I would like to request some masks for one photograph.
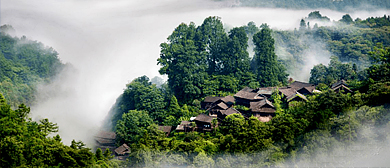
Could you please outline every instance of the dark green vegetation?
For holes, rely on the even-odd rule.
[[[161,44],[161,53],[158,63],[161,67],[160,73],[168,75],[168,82],[158,87],[145,76],[139,77],[128,84],[124,92],[118,99],[110,113],[111,129],[116,131],[118,144],[128,143],[132,150],[127,162],[128,166],[151,167],[173,166],[206,167],[247,167],[278,166],[315,162],[321,165],[321,161],[315,160],[320,156],[327,156],[338,149],[349,150],[349,146],[364,142],[376,143],[388,139],[389,132],[384,130],[390,120],[389,105],[390,90],[389,71],[390,46],[389,31],[390,21],[388,16],[373,18],[351,20],[347,14],[332,27],[310,26],[307,21],[314,22],[315,19],[330,22],[326,16],[322,16],[317,12],[312,12],[309,17],[302,20],[300,29],[293,31],[271,31],[266,23],[258,27],[252,22],[245,26],[231,29],[226,33],[219,18],[215,17],[206,18],[201,26],[197,26],[193,23],[179,25],[168,38],[167,42]],[[192,130],[188,132],[173,132],[168,137],[161,131],[157,129],[157,125],[175,126],[182,121],[188,121],[190,117],[206,112],[200,109],[200,103],[207,95],[221,96],[232,95],[245,86],[249,86],[253,88],[265,86],[284,86],[287,82],[286,66],[289,71],[299,70],[299,66],[306,64],[302,53],[309,48],[310,41],[319,41],[334,55],[328,65],[316,65],[311,71],[310,82],[315,83],[321,92],[308,97],[308,102],[294,102],[289,106],[281,101],[281,96],[275,93],[272,97],[277,113],[270,122],[261,122],[256,117],[245,118],[239,114],[233,114],[226,117],[215,130],[202,133]],[[345,79],[354,93],[335,92],[328,87],[341,79]],[[255,52],[252,60],[246,50],[252,44]],[[277,58],[274,49],[284,51],[284,56]],[[235,107],[240,110],[246,110],[245,107]],[[362,133],[363,129],[370,133]]]
[[[33,121],[29,118],[30,108],[23,104],[33,104],[35,100],[36,90],[37,85],[46,83],[51,81],[65,65],[57,58],[58,53],[53,49],[45,46],[41,43],[29,40],[24,37],[20,38],[12,37],[6,33],[13,30],[12,26],[7,25],[1,26],[0,41],[0,124],[0,167],[90,167],[94,166],[99,167],[119,166],[115,161],[109,161],[111,152],[98,149],[95,154],[80,141],[72,141],[70,147],[62,144],[60,135],[50,136],[59,130],[58,126],[47,119],[43,119],[38,122]]]
[[[36,88],[38,84],[42,84],[51,80],[65,65],[61,63],[58,57],[58,53],[52,48],[44,46],[43,44],[36,41],[29,40],[24,36],[21,38],[12,37],[5,32],[14,30],[10,25],[3,25],[0,29],[0,71],[0,92],[8,101],[11,106],[16,108],[20,104],[32,105],[35,100]]]
[[[98,149],[93,153],[81,142],[72,141],[70,146],[64,145],[58,135],[51,137],[58,129],[57,125],[45,119],[36,122],[28,118],[29,108],[19,103],[33,103],[34,89],[37,83],[48,82],[63,66],[57,57],[57,53],[52,49],[45,48],[42,44],[21,38],[13,38],[3,33],[1,35],[1,89],[5,96],[0,96],[0,167],[113,167],[117,166],[150,167],[176,166],[193,167],[267,167],[288,164],[299,164],[303,162],[317,162],[317,156],[326,156],[338,149],[349,149],[348,146],[367,142],[374,143],[388,140],[390,83],[389,76],[390,59],[389,16],[352,20],[349,15],[345,15],[332,27],[309,25],[317,20],[330,22],[326,16],[322,16],[316,11],[301,21],[299,30],[289,31],[272,30],[265,24],[258,27],[252,22],[245,26],[237,27],[227,31],[218,17],[208,17],[199,27],[192,23],[179,25],[161,46],[161,53],[158,63],[161,67],[160,73],[168,76],[168,82],[160,86],[155,85],[145,76],[134,79],[126,88],[110,112],[109,127],[117,133],[117,144],[127,143],[131,148],[130,158],[123,162],[110,161],[110,151]],[[261,122],[255,117],[244,118],[241,114],[231,114],[223,120],[218,127],[210,132],[201,133],[194,129],[187,132],[173,132],[168,136],[158,129],[158,125],[174,126],[206,111],[200,110],[200,104],[206,96],[221,96],[232,95],[244,87],[283,86],[287,84],[287,72],[298,70],[305,64],[304,51],[314,45],[311,41],[319,41],[334,55],[328,65],[316,65],[311,71],[310,81],[316,84],[322,92],[308,97],[308,102],[293,102],[291,107],[282,101],[279,94],[274,93],[272,97],[277,113],[270,122]],[[345,79],[354,92],[346,94],[333,92],[328,86],[341,79]],[[247,48],[254,48],[254,56],[250,57]],[[243,112],[246,107],[235,107]],[[27,87],[27,91],[19,90]]]
[[[359,0],[320,0],[316,1],[308,0],[271,0],[273,1],[265,0],[239,0],[239,6],[260,7],[274,7],[278,8],[301,9],[315,9],[322,8],[343,11],[349,11],[355,9],[375,10],[382,9],[390,9],[390,2],[386,0],[363,0],[365,1]]]
[[[90,149],[85,147],[84,143],[80,141],[77,142],[73,140],[70,146],[67,146],[62,143],[59,135],[51,137],[49,135],[58,131],[58,127],[55,123],[51,123],[48,119],[43,119],[38,122],[32,121],[28,116],[31,109],[22,104],[16,110],[12,110],[10,106],[7,103],[4,97],[0,94],[0,167],[90,167],[95,166],[99,167],[118,166],[117,162],[109,161],[111,153],[108,149],[104,153],[99,148],[94,155]]]

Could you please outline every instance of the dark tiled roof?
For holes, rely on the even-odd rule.
[[[296,90],[292,88],[280,88],[279,90],[286,98],[292,96],[296,93]]]
[[[271,95],[273,91],[275,88],[276,87],[262,87],[264,88],[259,88],[257,89],[257,93],[265,95]]]
[[[124,155],[128,153],[130,153],[130,149],[126,144],[122,144],[122,145],[115,149],[115,153],[118,155]]]
[[[290,96],[285,99],[287,99],[287,103],[288,102],[297,97],[301,97],[300,98],[307,101],[307,98],[302,94],[298,92],[294,93],[296,94]]]
[[[342,85],[349,86],[345,83],[347,82],[343,79],[341,80],[340,80],[337,82],[333,84],[332,85],[331,87],[332,89],[340,85]]]
[[[209,96],[205,98],[204,102],[208,103],[212,103],[217,101],[223,98],[224,97],[213,97]]]
[[[353,91],[348,88],[348,87],[344,85],[341,85],[337,86],[333,88],[331,88],[335,91],[341,90],[345,90],[352,93]]]
[[[271,106],[272,107],[274,107],[272,103],[272,101],[271,103],[268,99],[264,99],[258,102],[252,102],[250,103],[250,107],[262,107],[267,104]]]
[[[100,131],[95,137],[96,138],[111,139],[115,139],[116,137],[116,136],[115,132],[104,131]]]
[[[313,93],[313,91],[317,88],[314,86],[307,86],[309,87],[304,87],[298,90],[299,93],[304,94],[309,93]]]
[[[221,100],[226,103],[234,103],[235,101],[234,97],[229,95],[230,96],[223,97]]]
[[[275,108],[271,102],[266,99],[263,100],[259,102],[251,102],[250,104],[250,108],[252,112],[260,112],[273,113],[275,112]]]
[[[288,87],[293,88],[297,90],[298,90],[304,87],[309,87],[314,86],[316,85],[308,83],[297,81],[295,81],[288,86]]]
[[[215,106],[217,106],[225,110],[229,108],[225,103],[221,102],[222,103],[219,103]]]
[[[195,119],[195,121],[197,121],[211,123],[211,122],[213,118],[205,114],[199,114]]]
[[[234,108],[230,108],[228,109],[220,112],[223,114],[227,116],[235,113],[241,113],[239,112],[235,109]]]
[[[242,90],[241,90],[233,96],[235,96],[235,97],[249,100],[262,99],[264,98],[260,96],[259,95],[257,92],[250,92]]]

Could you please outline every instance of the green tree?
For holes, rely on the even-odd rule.
[[[255,55],[253,59],[255,67],[253,67],[256,75],[257,75],[257,79],[261,86],[265,87],[268,86],[275,86],[282,83],[284,84],[287,82],[287,78],[288,74],[285,72],[285,68],[277,61],[277,57],[274,51],[275,49],[274,44],[274,40],[271,35],[271,29],[267,28],[263,28],[262,30],[254,35]]]
[[[205,19],[201,26],[198,27],[197,34],[198,38],[197,40],[200,44],[201,51],[205,51],[206,55],[207,71],[209,75],[218,74],[220,73],[223,67],[221,63],[220,63],[225,56],[227,51],[226,45],[228,38],[223,26],[222,22],[219,17],[213,16],[215,17],[209,17]]]
[[[384,47],[383,44],[379,43],[374,47],[374,51],[370,52],[370,54],[372,58],[375,62],[376,63],[369,67],[368,72],[369,78],[373,79],[375,81],[390,81],[390,47]]]
[[[226,50],[227,50],[227,54],[221,59],[223,66],[222,70],[222,74],[227,75],[233,75],[237,77],[241,76],[241,74],[248,72],[250,69],[250,62],[249,53],[247,52],[248,44],[248,38],[244,27],[240,27],[238,28],[233,28],[233,29],[229,31],[229,37]]]
[[[127,113],[123,114],[121,119],[117,122],[116,129],[115,133],[116,131],[117,138],[120,143],[126,143],[130,144],[136,142],[141,138],[140,135],[145,131],[147,127],[154,123],[152,119],[151,119],[146,111],[131,110]]]
[[[168,75],[168,83],[169,87],[175,95],[179,101],[184,104],[190,102],[194,99],[200,98],[202,91],[200,86],[204,81],[207,75],[206,71],[207,65],[205,61],[206,59],[206,55],[202,49],[200,50],[195,44],[195,40],[196,28],[193,22],[189,25],[182,23],[175,30],[168,38],[168,42],[160,44],[161,50],[160,54],[160,58],[158,58],[158,65],[162,66],[159,71],[161,75],[165,74]]]
[[[343,15],[341,20],[339,21],[344,23],[347,24],[352,24],[353,22],[353,20],[349,14],[344,14],[346,15]]]

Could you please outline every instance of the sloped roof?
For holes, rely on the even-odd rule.
[[[233,108],[230,108],[228,109],[220,112],[223,114],[227,116],[235,113],[240,113],[240,112]]]
[[[306,90],[311,93],[315,90],[315,86],[307,86],[309,87],[304,87],[298,90],[298,92],[302,93],[302,90]]]
[[[105,131],[99,131],[98,134],[95,135],[95,138],[111,139],[115,139],[116,138],[116,134],[115,132]]]
[[[125,144],[123,144],[117,148],[115,149],[115,153],[118,155],[123,155],[129,153],[130,153],[130,149],[128,145],[124,143]]]
[[[100,144],[114,144],[115,143],[115,139],[111,139],[99,138],[95,138],[95,141],[99,143]]]
[[[255,92],[250,92],[242,90],[239,91],[239,92],[234,95],[234,97],[236,97],[249,100],[259,99],[263,99],[263,97],[259,96],[259,93]]]
[[[234,97],[229,95],[230,96],[226,96],[221,99],[223,102],[227,103],[231,102],[232,103],[236,102],[235,101]]]
[[[209,96],[205,98],[204,102],[207,103],[212,103],[217,101],[221,99],[222,98],[224,97],[215,97]]]
[[[292,88],[280,88],[279,90],[285,97],[286,95],[286,98],[291,96],[295,94],[296,92],[296,90]]]
[[[259,88],[257,89],[257,93],[265,95],[271,95],[273,91],[275,88],[276,87],[262,87],[264,88]]]
[[[348,88],[347,86],[343,85],[339,85],[337,86],[333,88],[331,88],[335,91],[340,90],[338,89],[343,89],[347,91],[352,93],[353,91]]]
[[[290,96],[285,99],[287,99],[287,103],[288,102],[297,97],[299,97],[303,99],[304,100],[308,101],[308,99],[302,94],[298,92],[294,93],[296,94]]]
[[[213,118],[205,114],[199,114],[195,119],[195,121],[197,121],[211,123],[211,122]]]
[[[343,79],[341,80],[340,80],[337,82],[333,84],[332,83],[331,89],[332,89],[340,85],[344,85],[347,86],[349,85],[345,83],[347,82]]]
[[[309,87],[314,86],[316,85],[308,83],[297,81],[295,81],[288,86],[288,87],[293,88],[297,90],[304,87]]]
[[[269,100],[265,99],[263,100],[262,100],[258,102],[251,102],[250,104],[250,108],[252,112],[266,112],[271,113],[275,112],[275,108],[271,102]],[[273,109],[271,110],[267,108],[263,108],[267,105],[268,105]]]
[[[215,106],[217,106],[225,110],[229,108],[225,103],[221,102],[222,103],[219,103]]]

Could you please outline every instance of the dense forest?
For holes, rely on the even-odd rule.
[[[159,79],[145,76],[138,77],[128,84],[111,109],[104,123],[105,130],[115,132],[115,147],[127,149],[125,160],[120,161],[112,158],[119,153],[105,148],[89,149],[80,141],[72,141],[70,146],[64,145],[59,135],[55,135],[59,127],[47,119],[33,121],[29,116],[30,108],[26,106],[34,103],[37,84],[49,82],[66,66],[59,60],[57,51],[36,41],[9,36],[6,31],[12,31],[12,26],[6,25],[1,27],[0,84],[0,167],[269,167],[326,165],[331,166],[346,166],[348,157],[360,158],[358,151],[370,152],[373,146],[389,139],[390,108],[389,104],[390,90],[390,16],[354,20],[347,14],[337,21],[332,21],[315,10],[302,20],[295,30],[273,30],[265,23],[258,26],[253,21],[243,26],[226,29],[219,17],[207,17],[201,25],[180,23],[160,46],[160,56],[156,63],[161,66],[159,73],[169,78],[165,83],[154,83]],[[277,110],[268,122],[261,121],[250,113],[248,107],[236,104],[232,105],[237,111],[221,120],[211,119],[211,131],[201,131],[193,120],[194,116],[208,116],[212,111],[201,107],[209,96],[234,96],[238,92],[250,88],[272,88],[272,93],[264,100]],[[311,68],[309,76],[304,81],[315,85],[318,92],[306,96],[303,101],[288,101],[279,89],[290,86],[295,80],[289,77],[298,77],[304,73],[307,59],[304,55],[318,44],[332,55],[328,65],[318,64]],[[160,127],[167,126],[174,128],[187,121],[189,130],[183,131],[174,130],[168,134]],[[333,85],[343,80],[349,89],[342,91],[335,91]],[[325,160],[336,152],[342,161]],[[337,1],[337,3],[346,3],[350,1]],[[359,145],[359,149],[351,148]]]
[[[12,107],[16,108],[20,104],[32,105],[35,102],[37,85],[49,82],[66,66],[59,60],[57,52],[53,48],[45,46],[45,45],[39,42],[30,40],[24,36],[20,38],[13,37],[6,32],[12,32],[16,31],[9,25],[3,25],[0,29],[0,51],[0,91]]]
[[[73,140],[70,146],[64,145],[60,136],[55,134],[59,129],[57,124],[51,122],[47,119],[42,119],[38,121],[33,121],[29,116],[31,109],[25,105],[30,105],[35,104],[38,85],[51,82],[55,76],[67,65],[63,64],[58,57],[58,53],[52,48],[45,46],[40,42],[29,40],[24,36],[20,38],[10,36],[14,30],[10,25],[1,25],[0,42],[1,49],[0,56],[0,159],[0,167],[89,167],[93,166],[98,167],[114,167],[119,165],[114,161],[108,161],[112,158],[111,151],[98,149],[94,154],[83,142]]]
[[[160,74],[168,75],[168,82],[156,85],[146,76],[139,77],[130,82],[111,110],[106,125],[117,134],[117,146],[125,143],[130,146],[131,151],[126,162],[127,166],[158,167],[163,165],[174,166],[205,167],[252,167],[294,165],[311,165],[327,163],[336,166],[348,165],[342,162],[333,163],[318,160],[318,156],[329,157],[327,153],[346,150],[351,152],[351,146],[362,142],[379,143],[390,135],[384,128],[390,120],[388,99],[390,91],[388,76],[390,47],[389,29],[390,21],[388,16],[353,20],[347,13],[338,21],[332,21],[315,10],[302,20],[298,29],[289,31],[271,30],[267,24],[257,27],[253,21],[244,26],[225,30],[219,17],[207,17],[201,25],[181,23],[161,46],[160,58],[156,61],[161,65]],[[206,96],[232,96],[247,86],[254,88],[275,87],[270,98],[276,108],[276,115],[268,122],[262,122],[257,118],[234,113],[219,121],[211,121],[212,131],[196,131],[197,127],[194,122],[189,123],[191,130],[186,132],[174,131],[167,136],[159,126],[177,126],[193,117],[211,112],[200,107]],[[308,96],[308,101],[295,101],[287,103],[277,89],[290,84],[293,80],[288,80],[288,74],[298,70],[306,63],[302,53],[309,48],[312,41],[318,41],[324,44],[327,51],[332,54],[328,65],[315,65],[310,72],[309,82],[314,84],[321,92]],[[349,93],[337,92],[331,89],[332,84],[343,79],[353,91]],[[243,114],[249,109],[236,104],[236,109]],[[317,26],[323,22],[331,22],[334,26]],[[248,48],[253,48],[254,56],[249,55]],[[370,134],[361,133],[362,128]],[[318,23],[311,27],[310,23]]]

